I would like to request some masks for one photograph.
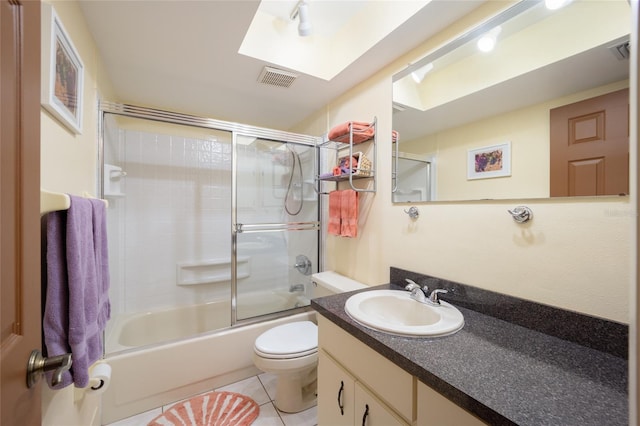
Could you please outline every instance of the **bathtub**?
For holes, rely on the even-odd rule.
[[[219,299],[207,303],[126,315],[121,315],[114,319],[108,329],[104,352],[111,354],[136,347],[152,345],[188,337],[229,327],[231,314],[231,307],[228,299]],[[308,305],[310,300],[303,294],[280,291],[268,291],[239,295],[237,313],[238,319],[251,318],[258,316]]]
[[[230,313],[230,302],[216,301],[217,307],[210,303],[134,315],[115,322],[106,343],[107,349],[120,351],[111,355],[107,354],[104,359],[112,368],[111,382],[102,396],[102,424],[110,423],[178,400],[250,377],[261,372],[253,364],[252,358],[254,341],[261,333],[274,326],[294,321],[310,320],[315,322],[315,312],[310,310],[262,322],[225,328],[216,332],[207,332],[228,325]],[[242,300],[238,315],[260,314],[265,300],[270,302],[275,311],[287,309],[309,301],[299,294],[271,292],[251,295]],[[141,345],[153,345],[135,349],[131,348]],[[170,343],[158,344],[172,339]],[[190,337],[196,333],[206,333]],[[254,298],[256,303],[250,303]]]

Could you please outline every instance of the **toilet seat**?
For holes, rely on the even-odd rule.
[[[285,324],[275,327],[261,334],[255,341],[254,350],[256,354],[262,357],[272,359],[286,359],[302,357],[313,354],[317,352],[318,333],[316,324],[310,321],[300,321]]]

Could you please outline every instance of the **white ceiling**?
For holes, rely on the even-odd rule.
[[[263,0],[240,47],[240,53],[329,81],[413,16],[417,12],[430,3],[430,0],[396,1],[365,1],[305,0],[304,6],[311,21],[312,30],[309,36],[301,37],[298,33],[298,21],[292,11],[300,10],[295,1]]]
[[[302,73],[289,88],[260,84],[257,79],[264,66],[273,64],[237,53],[260,4],[258,0],[180,0],[80,0],[81,7],[99,50],[118,101],[205,116],[217,119],[277,129],[287,130],[341,94],[378,71],[481,4],[486,0],[433,0],[386,37],[377,43],[329,81]],[[372,21],[353,29],[353,37],[361,37],[377,23]],[[365,0],[332,1],[338,6],[350,3],[356,8]],[[278,3],[289,3],[288,10],[295,8],[296,0],[279,0]],[[378,0],[398,4],[414,0]]]

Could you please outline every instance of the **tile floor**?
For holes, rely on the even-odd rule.
[[[258,417],[251,426],[317,426],[317,407],[313,407],[300,413],[292,414],[284,413],[277,410],[273,404],[273,400],[275,396],[275,376],[269,373],[265,373],[222,387],[214,389],[236,392],[246,395],[254,399],[260,406],[260,413]],[[163,409],[167,409],[174,404],[170,404],[106,425],[107,426],[146,426],[148,422],[163,412]]]

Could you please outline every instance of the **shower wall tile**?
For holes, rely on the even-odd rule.
[[[231,246],[231,145],[227,142],[161,135],[127,130],[122,132],[119,147],[120,163],[127,172],[125,184],[126,198],[115,206],[120,211],[118,263],[121,271],[112,294],[117,298],[118,312],[132,313],[187,304],[203,303],[218,298],[230,298],[229,283],[188,286],[176,286],[176,266],[178,262],[214,259],[230,260]],[[315,220],[315,203],[305,203],[300,215],[291,218],[282,209],[289,178],[290,164],[273,165],[274,155],[261,153],[253,146],[240,146],[242,160],[239,164],[239,222],[246,222]],[[261,290],[265,279],[292,284],[308,283],[308,277],[291,271],[297,254],[307,254],[313,258],[317,248],[304,247],[302,236],[271,232],[266,238],[268,249],[243,251],[240,255],[252,256],[249,265],[253,276],[239,281],[240,291]],[[306,165],[313,158],[302,153],[301,158],[310,174],[304,178],[312,182],[312,167]],[[296,207],[300,197],[295,192],[289,202],[289,207]],[[245,241],[257,241],[255,235],[244,234]],[[277,188],[271,189],[272,181],[278,182]],[[287,156],[282,156],[281,161],[289,161]],[[287,252],[286,243],[292,242]]]
[[[230,190],[224,187],[230,185],[230,166],[219,162],[225,159],[230,160],[230,156],[224,157],[224,153],[230,154],[229,143],[140,132],[128,130],[123,133],[121,161],[127,172],[126,202],[123,207],[121,253],[124,280],[118,280],[118,297],[122,312],[137,312],[182,304],[203,303],[210,297],[222,296],[225,290],[215,285],[201,286],[202,288],[176,286],[176,262],[204,260],[212,258],[230,258]]]

